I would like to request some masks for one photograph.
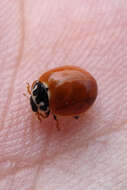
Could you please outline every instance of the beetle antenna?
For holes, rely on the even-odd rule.
[[[29,96],[25,93],[22,94],[29,99]]]

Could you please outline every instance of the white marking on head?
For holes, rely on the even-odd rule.
[[[39,106],[43,106],[44,104],[44,102],[40,102]]]
[[[34,88],[31,90],[33,91],[37,89],[37,85],[35,84]]]
[[[31,95],[33,100],[36,105],[37,105],[36,102],[36,98],[35,100],[36,96],[34,94],[33,96],[33,91],[37,89],[37,84],[32,90],[32,91]]]

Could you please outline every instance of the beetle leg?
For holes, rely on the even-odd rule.
[[[31,95],[31,91],[30,88],[31,88],[28,82],[27,84],[26,82],[27,86],[26,86],[28,94],[30,95]],[[27,97],[28,99],[29,97],[29,96],[28,97],[26,93],[23,93],[23,95]]]
[[[46,117],[47,119],[47,116],[42,114],[43,113],[39,113],[40,116],[45,119]]]
[[[31,89],[29,88],[31,88],[29,83],[27,81],[27,87],[26,85],[27,89],[27,91],[31,96]]]
[[[22,94],[27,97],[29,100],[29,96],[25,93]]]
[[[56,127],[58,131],[60,131],[59,122],[56,116],[56,115],[53,114],[53,116],[56,122]]]
[[[76,120],[79,119],[79,116],[74,116],[74,117]]]
[[[37,111],[35,114],[37,118],[40,122],[42,121],[40,115],[39,111],[38,113]]]
[[[50,109],[49,111],[45,112],[45,117],[48,117],[50,113]]]
[[[43,115],[42,113],[38,112],[35,113],[35,114],[37,118],[40,122],[42,121],[41,118],[45,119],[46,118],[48,117],[50,112],[49,111],[47,115]]]

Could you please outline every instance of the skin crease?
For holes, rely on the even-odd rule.
[[[26,1],[6,0],[0,2],[0,24],[1,28],[0,37],[0,84],[1,88],[0,105],[0,184],[0,190],[38,190],[42,189],[47,190],[57,189],[66,190],[80,190],[84,189],[91,190],[105,190],[109,189],[116,190],[127,190],[127,132],[126,128],[127,124],[127,58],[126,54],[127,50],[127,0],[98,0],[49,0],[28,0]],[[29,100],[21,94],[26,92],[26,82],[30,82],[30,84],[44,72],[57,66],[67,65],[69,64],[79,66],[89,71],[96,79],[98,83],[99,91],[98,97],[92,108],[78,121],[71,118],[59,118],[61,130],[59,133],[55,127],[55,122],[51,117],[45,120],[40,124],[34,117],[29,104]]]

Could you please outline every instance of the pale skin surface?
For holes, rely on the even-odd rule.
[[[85,190],[127,190],[127,102],[127,0],[70,0],[28,0],[24,1],[8,0],[1,1],[0,6],[0,89],[1,94],[0,99],[0,190]],[[33,115],[27,98],[22,95],[26,90],[26,81],[31,83],[35,80],[46,70],[54,67],[69,64],[80,66],[87,70],[97,79],[99,88],[99,94],[96,102],[92,108],[78,121],[71,118],[60,119],[61,132],[56,131],[55,122],[51,116],[40,124]]]

